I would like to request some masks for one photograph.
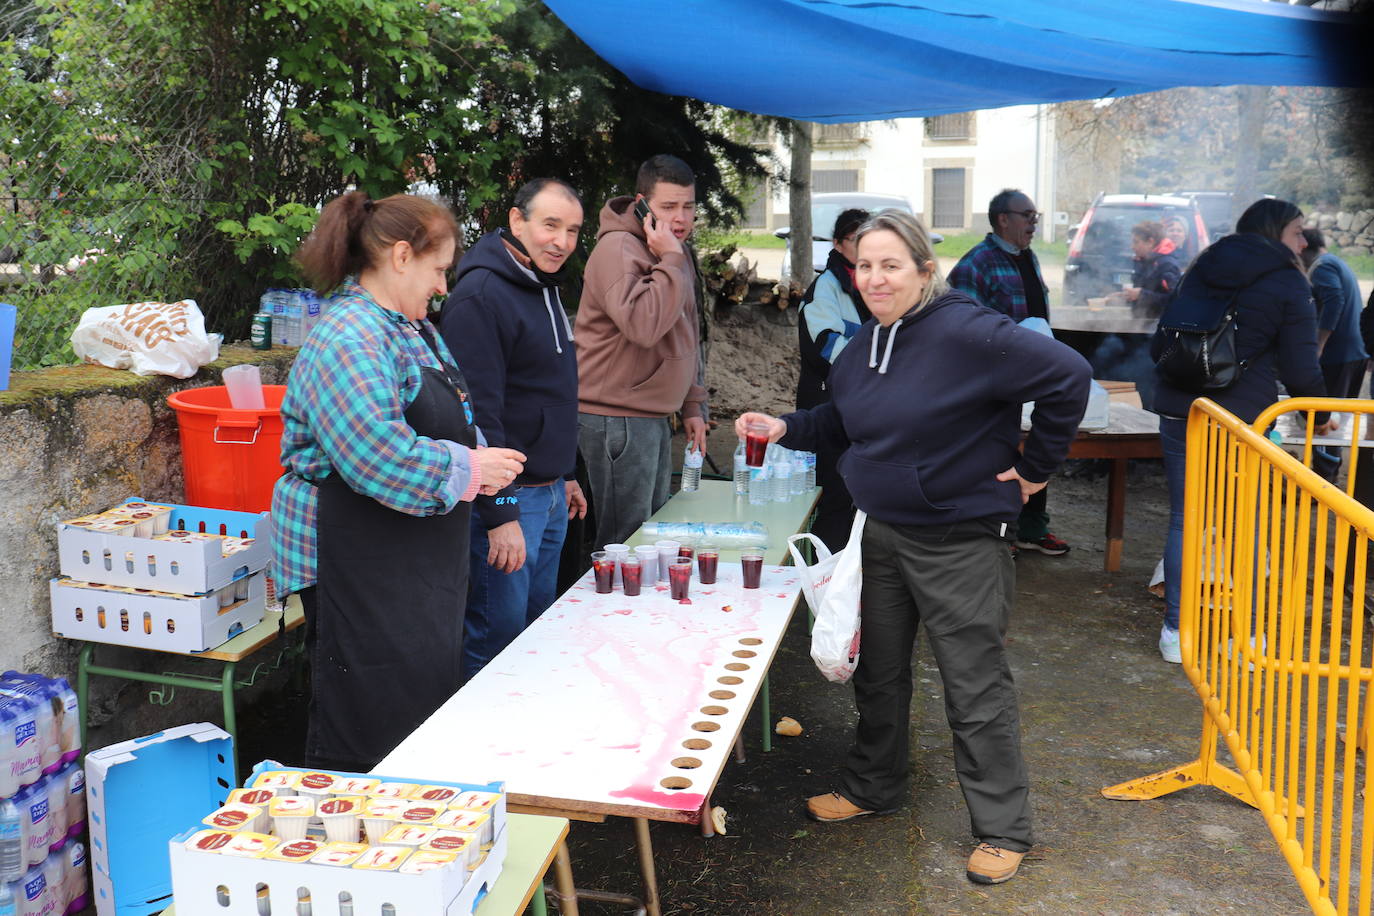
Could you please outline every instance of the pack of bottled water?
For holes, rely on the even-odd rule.
[[[259,313],[270,317],[270,338],[273,346],[296,347],[303,345],[310,332],[323,315],[325,300],[311,289],[268,288],[261,297]]]
[[[78,912],[89,904],[85,848],[77,841],[86,824],[85,780],[79,759],[80,712],[76,694],[65,679],[9,671],[0,676],[0,916],[46,916]]]
[[[737,497],[746,497],[751,505],[761,505],[773,502],[787,502],[808,492],[815,487],[816,471],[816,457],[814,453],[788,449],[774,443],[768,445],[763,467],[748,467],[745,455],[745,446],[742,441],[734,454],[733,469],[734,492]]]

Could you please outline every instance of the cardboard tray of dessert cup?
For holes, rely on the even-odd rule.
[[[244,785],[249,785],[262,770],[295,770],[374,778],[384,781],[450,786],[466,791],[500,793],[500,800],[490,809],[495,837],[482,862],[471,871],[460,866],[437,868],[418,875],[229,856],[186,849],[185,842],[205,825],[193,824],[169,841],[173,894],[178,913],[214,913],[229,916],[259,916],[259,893],[263,893],[273,913],[295,913],[304,893],[309,895],[312,916],[381,913],[388,903],[397,916],[469,916],[501,873],[508,847],[505,783],[471,784],[421,778],[361,774],[285,766],[267,760],[256,766]],[[350,901],[350,909],[340,909],[340,894]]]
[[[222,607],[218,595],[182,595],[123,587],[96,586],[63,578],[50,580],[51,618],[53,634],[64,638],[172,652],[199,653],[216,647],[263,620],[266,607],[265,573],[259,572],[247,579],[248,596]]]
[[[271,523],[267,514],[160,503],[171,508],[169,529],[255,539],[245,550],[224,557],[221,543],[215,540],[171,541],[92,531],[63,522],[57,522],[60,572],[63,576],[80,581],[125,586],[191,595],[214,591],[241,577],[265,569],[270,555]],[[146,502],[134,496],[125,502]]]

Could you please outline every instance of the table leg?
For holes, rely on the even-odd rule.
[[[1126,482],[1128,458],[1112,458],[1110,462],[1108,481],[1108,494],[1106,520],[1106,548],[1104,560],[1104,569],[1109,572],[1120,571],[1123,547]]]
[[[89,717],[89,674],[88,669],[93,651],[93,643],[86,642],[82,644],[78,659],[77,692],[80,722],[80,749],[83,754],[89,751],[87,743],[87,725]]]
[[[699,813],[700,819],[699,823],[701,834],[704,838],[711,838],[715,836],[714,826],[711,814],[712,808],[711,799],[708,795],[704,801]],[[1370,695],[1374,695],[1373,690]]]
[[[639,856],[645,902],[648,916],[662,916],[648,819],[636,817],[633,822]]]
[[[233,778],[237,781],[239,777],[238,764],[238,742],[236,726],[235,703],[234,698],[236,662],[225,662],[221,677],[221,685],[225,730],[231,735],[232,758],[231,763]]]
[[[578,916],[578,893],[574,884],[569,855],[565,841],[561,841],[557,849],[555,857],[555,886],[561,916]],[[537,898],[543,898],[541,893]]]
[[[769,675],[765,674],[761,687],[762,748],[764,753],[771,752],[772,746],[771,708],[770,686]],[[742,754],[739,759],[743,762]]]

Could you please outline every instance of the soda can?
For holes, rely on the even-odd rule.
[[[252,348],[262,350],[271,349],[271,315],[260,312],[253,316],[250,328],[250,342]]]

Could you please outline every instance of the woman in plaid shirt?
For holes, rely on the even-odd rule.
[[[296,257],[317,291],[334,293],[323,319],[309,337],[292,368],[283,405],[282,463],[287,470],[273,491],[274,571],[281,592],[301,594],[313,675],[306,746],[306,765],[365,772],[457,690],[466,588],[470,502],[478,492],[493,493],[518,475],[525,457],[514,449],[486,449],[467,402],[467,384],[425,316],[431,297],[446,293],[446,275],[456,253],[457,226],[447,209],[421,198],[398,194],[375,202],[356,190],[331,201]]]

